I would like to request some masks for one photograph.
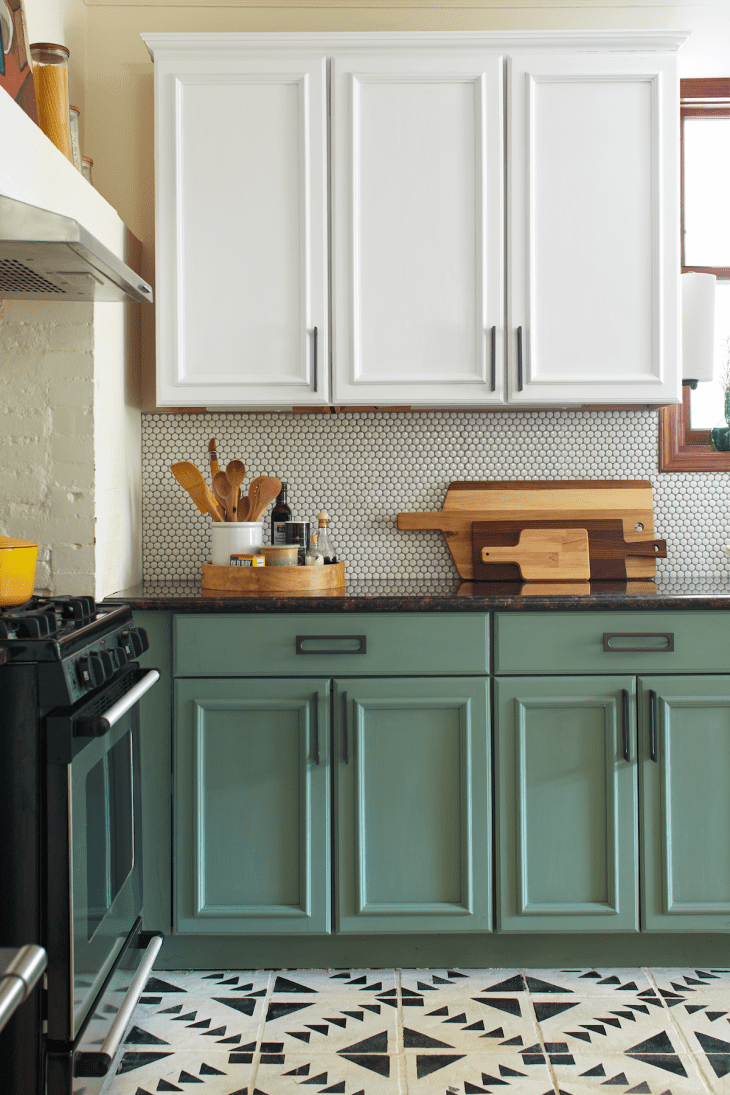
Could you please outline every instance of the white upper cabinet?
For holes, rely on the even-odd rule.
[[[336,402],[347,404],[490,404],[504,401],[503,182],[503,73],[501,56],[444,48],[416,48],[335,54],[332,63],[333,379]]]
[[[182,39],[168,49],[155,50],[156,154],[157,397],[159,406],[321,405],[329,402],[328,352],[326,58],[320,50],[254,51],[211,43],[211,36],[173,36]]]
[[[668,403],[680,399],[679,326],[678,49],[685,36],[664,32],[576,33],[164,34],[144,35],[155,61],[157,256],[157,365],[159,406],[260,407],[323,405],[464,407]]]
[[[680,267],[678,215],[678,98],[675,57],[648,53],[534,53],[511,56],[508,63],[510,114],[508,146],[509,212],[508,237],[509,402],[514,404],[617,403],[666,403],[680,400],[678,278]]]

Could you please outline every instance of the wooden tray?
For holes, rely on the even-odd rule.
[[[222,566],[203,563],[202,589],[236,592],[271,592],[294,593],[300,591],[325,590],[345,587],[345,564],[341,563],[319,566],[296,566],[286,567],[278,566],[250,567]]]
[[[450,485],[441,512],[398,513],[398,529],[433,529],[442,531],[460,576],[464,579],[474,579],[472,555],[472,523],[489,521],[580,520],[585,518],[621,520],[625,539],[635,541],[654,539],[653,496],[651,481],[605,480],[561,481],[491,481],[483,482],[457,481]],[[655,558],[626,558],[626,573],[628,578],[653,578],[656,572]],[[637,523],[644,527],[636,531]]]

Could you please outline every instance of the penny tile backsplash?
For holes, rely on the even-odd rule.
[[[658,473],[658,414],[653,411],[582,411],[542,410],[529,413],[444,411],[320,414],[143,414],[143,552],[145,581],[195,580],[209,555],[209,517],[201,515],[170,473],[170,463],[190,459],[207,475],[207,441],[215,436],[221,465],[240,457],[247,467],[244,490],[253,477],[268,473],[286,480],[294,519],[314,521],[323,507],[330,513],[333,542],[351,578],[368,581],[384,575],[402,579],[457,576],[441,532],[400,532],[395,525],[398,511],[440,509],[450,481],[462,479],[651,479],[654,489],[656,535],[667,540],[668,558],[657,562],[658,573],[685,577],[730,574],[730,559],[723,547],[730,539],[730,473]],[[269,510],[264,525],[268,543]]]

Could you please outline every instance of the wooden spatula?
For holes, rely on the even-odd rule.
[[[486,546],[482,548],[482,561],[486,563],[495,562],[513,562],[519,566],[522,577],[527,580],[587,580],[590,576],[588,537],[586,529],[525,529],[521,534],[516,546]]]
[[[281,482],[278,478],[269,476],[261,476],[253,480],[249,488],[249,508],[247,520],[251,522],[259,521],[267,508],[281,491]]]
[[[181,461],[170,466],[171,471],[176,479],[192,498],[199,512],[209,514],[215,521],[222,522],[224,518],[223,511],[211,493],[199,469],[189,461]]]

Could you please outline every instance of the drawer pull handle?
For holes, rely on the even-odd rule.
[[[347,693],[343,691],[342,698],[342,714],[343,736],[343,760],[345,764],[349,763],[348,739],[347,718]]]
[[[603,633],[603,652],[674,652],[674,633],[642,633],[632,632],[630,633]],[[633,644],[619,646],[611,644],[614,639],[653,639],[658,641],[653,645]]]
[[[318,380],[317,379],[318,353],[318,329],[316,325],[313,329],[313,392],[316,393]]]
[[[622,725],[623,747],[623,759],[628,763],[630,759],[629,719],[629,694],[627,689],[622,689]]]
[[[367,650],[367,641],[365,635],[296,635],[295,640],[296,655],[323,655],[350,654],[365,655]],[[304,649],[303,644],[306,642],[347,642],[360,644],[356,647],[319,647],[315,649]]]
[[[649,742],[650,758],[653,762],[657,762],[657,696],[655,690],[649,690]]]
[[[313,693],[313,742],[314,762],[318,767],[320,763],[319,736],[318,714],[319,704],[319,691]]]

